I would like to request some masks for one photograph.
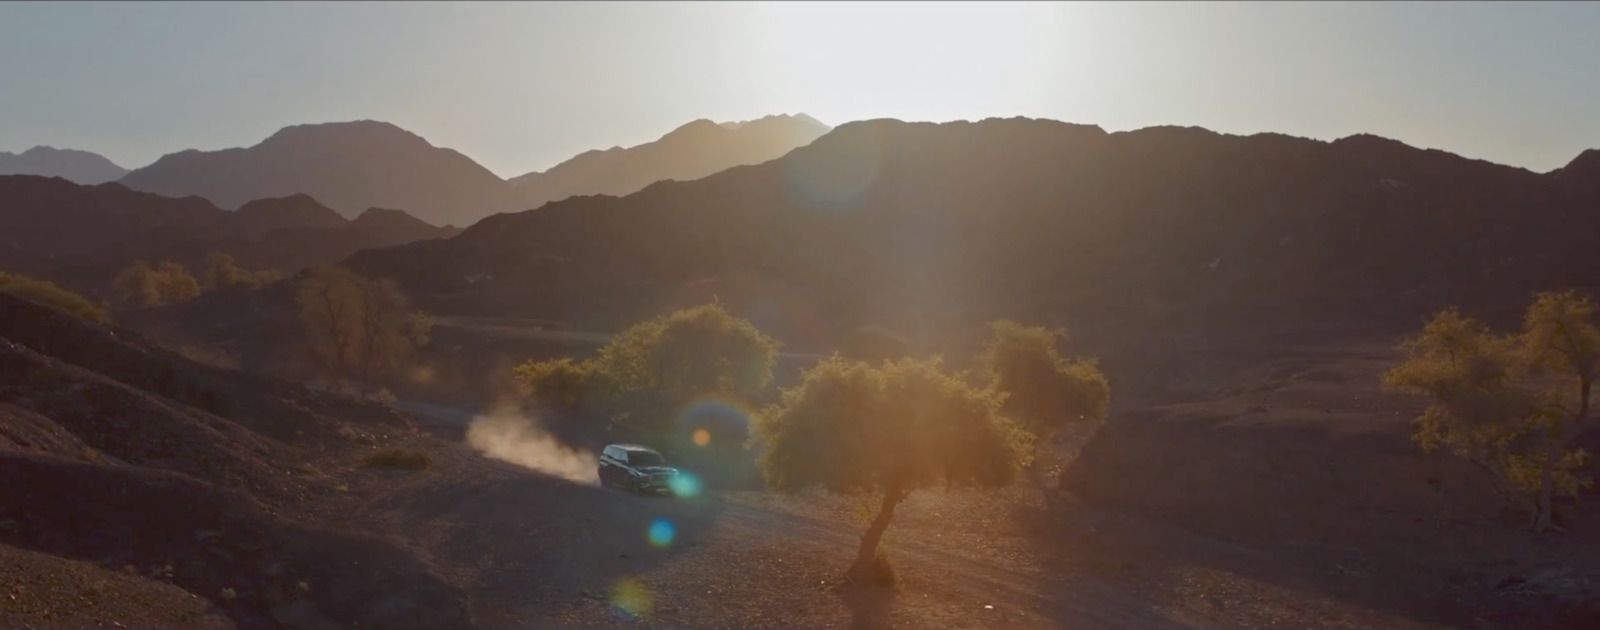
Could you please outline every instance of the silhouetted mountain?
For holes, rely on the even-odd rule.
[[[133,171],[120,181],[129,188],[171,196],[199,195],[229,210],[255,199],[308,194],[350,218],[369,207],[403,208],[424,220],[438,224],[465,224],[507,207],[508,184],[459,152],[434,146],[417,135],[388,123],[369,121],[288,126],[255,146],[214,151],[187,151],[166,155],[150,166]]]
[[[400,210],[377,208],[369,208],[348,224],[351,229],[362,232],[376,239],[393,242],[407,242],[435,238],[447,238],[459,233],[462,229],[452,226],[437,227],[414,217]]]
[[[768,116],[754,121],[717,124],[703,119],[685,124],[656,141],[624,149],[620,147],[586,152],[543,172],[535,172],[511,179],[520,208],[537,208],[545,203],[579,195],[628,195],[658,181],[699,179],[735,166],[755,164],[778,158],[793,149],[808,144],[828,131],[829,127],[804,114]]]
[[[1600,213],[1579,191],[1592,177],[1543,175],[1363,134],[1329,142],[1271,134],[1232,137],[1197,128],[1159,127],[1121,133],[1045,120],[994,119],[940,124],[879,120],[847,124],[778,160],[722,172],[697,181],[657,183],[629,197],[574,197],[534,211],[490,217],[451,239],[358,253],[349,262],[365,272],[396,277],[425,309],[441,314],[523,316],[610,330],[684,303],[716,295],[797,348],[828,348],[839,331],[874,322],[926,339],[971,329],[994,317],[1015,317],[1091,331],[1119,327],[1159,336],[1343,322],[1412,328],[1420,315],[1444,305],[1519,310],[1530,291],[1571,285],[1600,286]]]
[[[344,226],[350,222],[333,210],[316,202],[310,195],[297,194],[286,197],[261,199],[248,202],[237,210],[234,217],[232,235],[247,238],[258,238],[278,229],[287,228],[334,228]]]
[[[117,180],[129,172],[99,154],[81,150],[61,149],[44,146],[36,146],[19,154],[0,152],[0,175],[36,175],[50,177],[61,177],[80,184],[92,185]]]
[[[94,294],[103,291],[116,270],[136,259],[175,260],[198,272],[208,252],[229,253],[248,268],[275,268],[288,273],[310,265],[336,262],[360,249],[398,245],[421,239],[448,237],[460,231],[456,227],[436,228],[396,210],[371,210],[358,221],[349,221],[306,195],[251,201],[237,211],[223,211],[200,197],[171,198],[131,190],[117,183],[83,187],[62,179],[30,176],[0,176],[0,268],[55,280]]]
[[[230,210],[252,200],[307,193],[349,218],[369,207],[400,208],[433,225],[469,225],[493,213],[535,208],[547,202],[575,195],[628,194],[658,180],[699,178],[730,167],[766,161],[813,140],[829,128],[803,115],[774,116],[726,127],[707,121],[692,122],[652,143],[630,148],[587,152],[543,173],[531,173],[506,182],[457,151],[434,146],[415,134],[388,123],[365,121],[289,126],[253,147],[206,151],[190,150],[167,155],[153,164],[127,174],[119,182],[133,189],[176,197],[197,195]]]
[[[1565,166],[1552,172],[1551,176],[1582,192],[1590,197],[1590,201],[1600,207],[1600,150],[1590,149],[1584,151]]]

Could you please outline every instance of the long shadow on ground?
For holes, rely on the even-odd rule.
[[[1365,623],[1400,624],[1402,619],[1421,627],[1547,628],[1552,630],[1600,627],[1600,610],[1592,605],[1506,589],[1532,579],[1534,558],[1513,565],[1465,558],[1440,551],[1482,545],[1509,545],[1500,550],[1544,548],[1537,556],[1549,556],[1555,545],[1582,546],[1588,534],[1578,534],[1579,540],[1548,539],[1541,543],[1518,527],[1510,527],[1489,515],[1477,522],[1437,522],[1419,517],[1408,521],[1410,528],[1396,529],[1393,520],[1382,526],[1375,519],[1355,518],[1346,530],[1317,515],[1283,503],[1276,507],[1303,521],[1304,535],[1233,537],[1212,530],[1218,523],[1185,520],[1186,509],[1163,504],[1135,505],[1075,498],[1064,492],[1046,506],[1016,506],[1013,517],[1031,529],[1042,555],[1055,566],[1085,568],[1117,581],[1149,587],[1158,598],[1186,590],[1184,605],[1203,618],[1238,619],[1240,614],[1254,614],[1249,593],[1204,592],[1192,582],[1196,569],[1233,576],[1288,593],[1342,604],[1338,625],[1362,627],[1363,616],[1343,617],[1352,608],[1372,613]],[[1217,510],[1245,513],[1238,502],[1207,494],[1184,501],[1218,501]],[[1351,443],[1351,462],[1368,461],[1381,445]],[[1593,580],[1594,570],[1581,567],[1585,560],[1570,555],[1580,579],[1586,570]],[[1145,460],[1162,458],[1159,453],[1144,453]],[[1579,527],[1598,522],[1590,514]],[[1197,492],[1178,490],[1174,494],[1193,495]],[[1420,541],[1429,536],[1448,540]],[[1365,452],[1367,461],[1354,456]]]
[[[468,586],[476,618],[485,627],[549,627],[584,606],[604,606],[623,621],[648,606],[649,595],[636,580],[682,551],[696,547],[723,509],[721,502],[711,497],[645,497],[563,480],[491,460],[455,463],[463,470],[429,475],[381,495],[367,510],[417,537],[443,565],[456,572]]]

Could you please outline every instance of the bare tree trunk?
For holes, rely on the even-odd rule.
[[[1535,512],[1534,530],[1542,532],[1552,529],[1553,525],[1552,515],[1553,503],[1554,469],[1558,461],[1561,444],[1555,436],[1552,436],[1545,450],[1545,456],[1541,472],[1540,490]]]
[[[854,581],[862,581],[870,577],[879,544],[892,518],[896,507],[909,493],[898,488],[889,488],[884,491],[879,511],[866,531],[862,536],[857,558],[849,573],[849,577]]]
[[[331,281],[326,281],[319,294],[322,299],[327,317],[328,332],[331,345],[332,364],[331,371],[336,387],[342,388],[345,380],[345,373],[347,369],[346,350],[345,346],[346,338],[342,323],[344,309],[343,305],[338,304],[334,294],[335,289]]]
[[[1574,411],[1570,427],[1552,428],[1550,439],[1546,446],[1541,478],[1534,529],[1541,532],[1559,528],[1554,524],[1553,513],[1554,473],[1566,444],[1576,437],[1583,427],[1588,415],[1587,409],[1590,403],[1591,385],[1589,376],[1581,376],[1579,407]]]

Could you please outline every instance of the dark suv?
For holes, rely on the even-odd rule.
[[[658,452],[642,446],[629,444],[615,444],[604,447],[599,460],[599,477],[603,486],[621,488],[635,493],[665,495],[672,492],[671,483],[679,474],[677,470],[666,465],[663,456]]]

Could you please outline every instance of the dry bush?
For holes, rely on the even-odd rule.
[[[168,261],[159,262],[153,269],[147,262],[140,260],[119,272],[113,280],[113,289],[118,301],[127,306],[137,308],[146,308],[162,304],[182,302],[200,295],[200,283],[179,263]]]

